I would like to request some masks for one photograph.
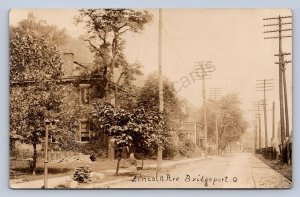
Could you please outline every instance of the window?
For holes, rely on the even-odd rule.
[[[83,104],[90,104],[90,84],[80,84],[80,102]]]
[[[89,125],[89,121],[82,121],[80,127],[80,141],[83,142],[88,142],[90,139],[90,132]]]

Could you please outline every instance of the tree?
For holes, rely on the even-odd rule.
[[[165,121],[170,131],[175,129],[179,127],[182,119],[185,117],[182,111],[182,104],[179,99],[177,95],[174,87],[172,83],[165,77],[163,82],[164,102],[164,115]],[[142,107],[149,111],[159,111],[159,103],[158,76],[156,73],[152,73],[146,80],[144,85],[141,89],[138,95],[136,107],[138,108]]]
[[[18,23],[18,27],[12,27],[12,29],[16,28],[35,33],[35,35],[39,37],[43,36],[47,36],[47,40],[52,43],[58,46],[60,46],[66,43],[67,37],[68,37],[65,29],[60,29],[56,26],[47,24],[46,21],[42,20],[38,20],[33,14],[34,13],[28,13],[28,14],[27,18],[23,20]]]
[[[47,118],[51,119],[56,118],[60,111],[62,93],[58,83],[62,76],[61,63],[61,55],[53,41],[54,37],[45,34],[42,30],[47,29],[51,34],[59,36],[61,32],[57,32],[56,28],[49,26],[45,23],[37,22],[33,15],[29,15],[27,19],[21,21],[17,27],[11,27],[9,44],[10,46],[10,56],[9,60],[10,70],[10,133],[15,133],[21,137],[21,141],[32,145],[34,150],[32,168],[34,174],[35,174],[37,159],[37,152],[36,147],[42,140],[45,134],[44,120]]]
[[[123,38],[126,32],[130,31],[135,33],[140,32],[151,19],[151,15],[147,11],[143,11],[130,9],[81,9],[78,16],[75,17],[75,24],[84,24],[87,31],[83,38],[84,41],[88,42],[91,51],[94,55],[95,58],[94,63],[94,67],[91,74],[94,75],[103,77],[102,86],[105,87],[113,75],[116,68],[121,68],[121,73],[133,65],[128,64],[123,52],[126,42]],[[125,77],[130,72],[125,72]]]
[[[162,144],[167,142],[167,138],[163,134],[165,129],[165,125],[161,114],[152,112],[147,112],[143,109],[136,109],[132,111],[116,108],[109,103],[96,103],[95,105],[94,103],[95,111],[92,115],[97,118],[100,128],[104,129],[111,138],[114,143],[114,146],[117,151],[117,156],[118,160],[116,170],[116,176],[118,176],[120,160],[121,160],[121,154],[124,149],[126,149],[129,151],[130,148],[138,149],[142,151],[146,151],[153,145],[157,146],[158,144]]]
[[[238,96],[235,94],[229,94],[219,99],[221,100],[215,101],[209,100],[207,103],[207,119],[208,139],[215,139],[215,110],[219,111],[217,119],[218,123],[219,150],[222,152],[230,143],[239,140],[244,133],[245,133],[248,126],[248,122],[244,119],[242,111],[240,107],[240,102]],[[202,111],[203,113],[203,108]]]

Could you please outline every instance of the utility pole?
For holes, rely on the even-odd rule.
[[[256,152],[257,144],[257,123],[258,115],[256,110],[247,110],[250,111],[255,112],[251,115],[253,115],[253,129],[254,141],[254,145],[253,143],[254,147],[254,155],[257,151]]]
[[[255,132],[257,132],[256,128],[257,130],[256,125],[256,116],[255,119],[253,121],[253,127],[254,141],[254,154],[256,152],[257,142],[257,133]]]
[[[258,115],[256,111],[253,116],[254,116],[253,119],[253,130],[254,134],[253,132],[254,136],[254,153],[256,153],[257,145],[257,125]]]
[[[261,142],[262,144],[261,135],[261,122],[259,108],[259,103],[257,108],[258,108],[257,112],[258,110],[257,114],[258,113],[259,129],[259,152],[262,153],[262,147]]]
[[[158,39],[158,66],[159,84],[159,112],[162,113],[163,113],[164,109],[163,90],[163,83],[162,64],[162,10],[163,9],[159,8],[159,26]],[[162,148],[160,144],[158,145],[157,156],[157,162],[156,177],[158,177],[158,174],[161,168],[162,158]]]
[[[261,124],[260,111],[262,110],[261,107],[263,106],[259,101],[257,102],[252,103],[254,104],[254,110],[248,110],[251,111],[256,111],[257,115],[258,123],[258,127],[259,131],[258,136],[258,145],[259,153],[262,153],[262,139],[261,128]]]
[[[48,152],[49,136],[49,127],[52,126],[52,130],[55,124],[59,122],[59,120],[52,120],[46,119],[45,121],[44,119],[45,127],[45,148],[44,153],[45,151],[44,164],[44,189],[47,189],[48,187]]]
[[[201,62],[196,62],[196,66],[195,71],[197,74],[199,78],[199,80],[202,80],[202,93],[203,99],[204,117],[204,143],[205,155],[205,159],[209,158],[208,157],[207,136],[207,123],[206,100],[206,96],[205,83],[205,79],[209,79],[206,77],[209,76],[210,73],[214,71],[214,66],[212,66],[212,62],[210,61],[203,62],[203,61]]]
[[[257,81],[256,85],[257,91],[263,91],[264,95],[263,103],[264,109],[264,118],[265,134],[265,147],[267,150],[268,146],[268,139],[267,122],[267,118],[266,101],[266,92],[269,91],[274,90],[270,88],[273,88],[273,79],[265,79],[261,80],[255,80]]]
[[[45,148],[44,152],[45,150],[44,166],[44,189],[47,189],[48,187],[48,151],[49,131],[49,127],[50,123],[51,123],[49,119],[47,119],[43,122],[45,122]]]
[[[219,155],[219,142],[217,141],[219,141],[218,137],[219,139],[218,132],[218,112],[219,110],[217,104],[217,99],[220,99],[221,92],[222,92],[221,88],[210,88],[209,90],[210,98],[212,98],[214,100],[215,104],[215,129],[216,145],[217,155]]]
[[[203,75],[202,88],[203,101],[204,111],[204,136],[205,140],[204,138],[205,154],[205,159],[209,158],[208,157],[207,142],[207,118],[206,103],[206,97],[205,82],[205,78]],[[204,70],[203,67],[203,63],[202,66],[202,70]]]
[[[275,147],[275,103],[273,100],[272,112],[273,116],[272,117],[272,133],[271,144],[274,149]]]
[[[290,61],[285,61],[284,59],[285,55],[290,55],[290,53],[284,53],[282,50],[282,39],[292,37],[291,35],[287,35],[285,34],[283,35],[284,32],[290,32],[293,30],[290,28],[286,28],[286,25],[293,25],[291,24],[293,23],[284,21],[285,19],[289,19],[293,17],[291,16],[279,16],[281,15],[277,16],[279,17],[265,18],[262,20],[269,21],[277,21],[277,23],[267,24],[263,25],[266,27],[278,27],[278,29],[272,30],[264,31],[264,33],[278,33],[278,36],[269,37],[265,37],[265,39],[278,39],[278,49],[279,53],[274,55],[279,57],[279,61],[274,63],[279,64],[279,88],[280,110],[280,121],[281,133],[282,157],[283,163],[288,163],[290,162],[289,153],[289,148],[286,148],[289,143],[290,138],[289,123],[288,107],[287,94],[286,82],[285,71],[285,66],[286,64],[292,62]],[[284,98],[283,97],[283,90],[284,92]],[[284,100],[284,104],[283,105],[283,100]]]

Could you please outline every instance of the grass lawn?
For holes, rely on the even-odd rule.
[[[92,172],[102,172],[108,170],[115,170],[117,164],[117,160],[99,159],[94,162],[64,162],[60,163],[54,162],[49,161],[48,166],[49,178],[61,176],[72,175],[77,167],[85,166],[89,166]],[[36,175],[32,175],[32,173],[26,160],[11,160],[10,165],[10,179],[23,179],[23,181],[29,181],[34,180],[43,179],[44,173],[43,161],[38,161],[37,166]],[[121,161],[120,169],[130,167],[131,165],[124,161]],[[144,165],[152,164],[156,163],[156,160],[145,160]],[[139,159],[137,166],[141,166],[141,162]]]

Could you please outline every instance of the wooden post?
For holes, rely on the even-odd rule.
[[[160,7],[159,12],[159,24],[158,47],[159,51],[158,56],[158,65],[159,83],[159,112],[162,113],[164,109],[163,108],[164,105],[163,100],[163,84],[162,65],[162,10]],[[162,149],[161,145],[158,145],[157,152],[157,161],[156,178],[161,168],[162,158]]]
[[[51,121],[47,120],[45,122],[46,126],[45,124],[45,151],[44,166],[44,189],[47,189],[48,187],[48,144],[49,126],[50,122]]]

